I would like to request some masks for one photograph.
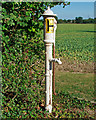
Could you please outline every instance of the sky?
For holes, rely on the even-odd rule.
[[[94,2],[70,2],[70,5],[69,5],[64,8],[63,8],[61,4],[61,6],[59,5],[52,8],[51,9],[55,15],[56,13],[58,17],[60,19],[68,19],[66,20],[71,19],[75,19],[75,17],[83,17],[85,19],[90,18],[94,18]]]
[[[90,18],[94,18],[94,2],[70,2],[70,5],[69,5],[64,8],[61,6],[63,5],[59,6],[61,5],[57,6],[53,7],[55,8],[51,8],[51,9],[53,12],[53,13],[57,14],[58,18],[61,19],[75,19],[75,17],[83,17],[85,19]]]
[[[90,18],[88,17],[93,18],[94,18],[94,2],[70,2],[70,5],[69,5],[64,8],[61,6],[63,5],[59,6],[61,5],[57,6],[53,7],[55,8],[51,8],[52,11],[56,14],[57,14],[58,18],[61,19],[75,19],[75,17],[83,17],[85,19]]]

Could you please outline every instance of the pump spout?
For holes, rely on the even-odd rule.
[[[55,58],[53,58],[49,61],[53,62],[57,62],[58,64],[62,64],[61,60],[60,62],[60,57],[59,59]]]
[[[57,59],[56,58],[56,62],[59,64],[62,64],[61,60],[59,59],[61,58]]]

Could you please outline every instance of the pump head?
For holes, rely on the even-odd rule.
[[[46,17],[50,16],[48,17],[53,17],[57,16],[57,15],[53,13],[54,12],[50,10],[50,6],[48,6],[48,9],[41,15],[45,17]]]
[[[48,9],[44,12],[42,16],[44,17],[44,42],[47,43],[55,43],[55,38],[56,24],[57,22],[55,18],[56,14],[55,14],[51,11],[49,6],[48,5]]]

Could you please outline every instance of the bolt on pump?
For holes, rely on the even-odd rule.
[[[52,10],[51,12],[49,5],[48,8],[42,15],[44,18],[44,35],[45,51],[45,85],[46,83],[45,88],[45,97],[46,95],[45,102],[45,109],[51,113],[52,111],[52,62],[57,62],[58,64],[62,64],[62,61],[61,63],[60,59],[53,58],[52,55],[52,47],[53,43],[55,46],[55,33],[57,25],[56,26],[57,22],[55,18],[56,14],[53,14]]]

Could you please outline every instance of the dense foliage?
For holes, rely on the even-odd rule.
[[[3,100],[2,103],[3,107],[2,116],[4,118],[26,118],[27,116],[32,117],[38,117],[38,113],[40,113],[41,109],[37,109],[41,99],[40,98],[40,89],[39,91],[40,86],[37,83],[42,81],[44,77],[44,66],[41,64],[44,60],[44,45],[43,41],[40,36],[43,25],[42,21],[38,21],[41,15],[48,6],[49,4],[52,8],[55,5],[60,4],[58,5],[62,4],[62,2],[58,3],[58,2],[54,3],[32,2],[34,3],[28,2],[17,2],[19,3],[11,2],[3,2],[2,5],[2,67],[2,96]],[[63,2],[64,6],[65,6],[69,3],[67,3]]]

